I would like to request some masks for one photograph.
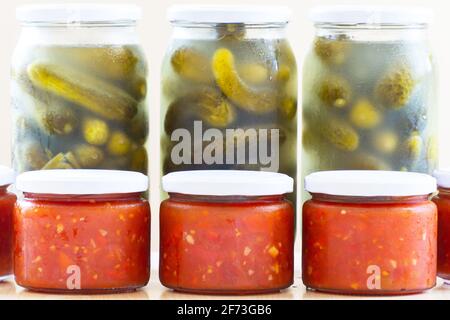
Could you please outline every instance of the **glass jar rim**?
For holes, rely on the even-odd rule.
[[[17,20],[24,24],[41,25],[72,25],[95,24],[133,24],[142,18],[142,10],[137,5],[119,4],[86,4],[48,4],[26,5],[17,8],[16,13]]]
[[[191,24],[234,24],[255,25],[276,24],[285,25],[290,21],[291,11],[287,6],[278,6],[260,5],[256,6],[242,5],[174,5],[169,8],[167,12],[167,19],[174,24],[180,24],[184,23]]]
[[[353,204],[391,204],[410,203],[422,201],[428,201],[433,194],[420,195],[400,196],[352,196],[334,195],[318,193],[311,193],[313,200],[328,202],[342,203]]]
[[[432,10],[426,7],[410,6],[406,7],[402,6],[381,6],[359,5],[332,5],[330,6],[318,6],[310,10],[309,17],[316,25],[327,24],[332,25],[349,26],[372,27],[374,28],[391,27],[426,26],[432,22],[434,15]]]
[[[171,200],[187,202],[200,202],[223,203],[234,203],[257,202],[263,202],[278,201],[287,199],[287,194],[273,195],[258,195],[254,196],[242,195],[228,195],[224,196],[206,195],[196,195],[170,192],[169,197]]]

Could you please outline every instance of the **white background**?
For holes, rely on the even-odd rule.
[[[137,0],[131,1],[121,0],[95,0],[100,3],[134,3],[142,7],[145,16],[139,25],[141,40],[150,65],[149,88],[149,112],[151,125],[150,140],[149,144],[150,150],[151,194],[153,218],[153,248],[157,249],[158,227],[159,183],[159,121],[160,113],[159,92],[160,68],[166,46],[170,40],[171,27],[166,18],[166,10],[170,5],[178,3],[231,4],[277,4],[289,6],[293,11],[292,21],[289,27],[289,37],[298,60],[300,75],[304,56],[309,48],[314,34],[314,29],[307,17],[308,10],[315,5],[336,4],[376,4],[423,5],[435,10],[435,20],[430,29],[430,38],[439,67],[440,81],[439,115],[440,123],[440,161],[441,167],[450,167],[450,139],[448,135],[450,129],[448,121],[450,113],[447,103],[450,99],[450,75],[450,2],[445,0],[371,0],[366,1],[310,0],[195,0],[188,1],[174,0]],[[9,93],[10,59],[20,31],[20,25],[15,19],[15,9],[18,5],[30,3],[48,3],[49,1],[35,1],[10,0],[2,2],[2,7],[0,13],[0,157],[0,164],[10,165],[10,132],[11,128],[10,119]],[[60,0],[54,3],[75,2],[92,2],[80,0],[76,1]]]

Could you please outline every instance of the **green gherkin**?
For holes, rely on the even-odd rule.
[[[231,125],[236,120],[236,112],[230,102],[219,92],[215,89],[206,87],[202,90],[193,92],[174,101],[169,107],[165,119],[165,123],[164,125],[166,133],[170,134],[177,128],[182,127],[182,123],[186,123],[184,121],[180,121],[181,119],[198,120],[204,121],[206,125],[219,128],[225,128]]]
[[[357,132],[346,122],[338,119],[333,118],[323,123],[322,131],[321,131],[324,138],[337,148],[344,151],[355,151],[359,146],[359,136]]]
[[[193,81],[201,83],[212,83],[214,79],[208,57],[202,53],[192,48],[186,47],[181,47],[175,51],[172,55],[171,60],[171,64],[174,71],[182,77],[187,79]]]
[[[241,108],[249,112],[257,114],[262,114],[274,111],[277,107],[279,100],[279,96],[278,92],[272,88],[268,89],[254,89],[244,82],[238,73],[236,67],[235,58],[232,52],[228,49],[224,48],[220,48],[214,53],[212,65],[213,71],[217,84],[225,96]]]
[[[79,67],[90,71],[106,79],[113,80],[128,80],[130,76],[134,73],[139,61],[138,57],[134,53],[131,49],[123,46],[107,46],[103,47],[60,47],[57,53],[61,58],[74,63]]]
[[[58,154],[48,161],[42,169],[44,170],[57,169],[80,169],[81,167],[72,152],[67,152],[69,153],[60,153]]]
[[[110,138],[107,144],[107,149],[110,154],[116,156],[122,156],[127,155],[130,151],[132,147],[132,142],[128,135],[123,132],[117,130],[113,132],[112,132],[110,136]]]
[[[326,78],[321,82],[319,84],[317,90],[317,94],[321,101],[327,105],[333,107],[339,108],[343,108],[349,105],[351,99],[352,93],[351,87],[347,80],[342,77],[335,75],[331,75]]]
[[[45,105],[36,100],[35,110],[37,120],[41,128],[46,132],[51,135],[68,135],[73,133],[78,126],[78,117],[76,113],[72,107],[63,104],[55,105],[57,104]]]
[[[337,65],[335,66],[341,65],[345,62],[348,56],[348,51],[349,47],[347,43],[339,39],[328,39],[321,37],[317,37],[314,43],[314,51],[319,58],[325,63],[331,65]]]
[[[104,120],[93,118],[86,118],[83,122],[82,127],[82,131],[85,141],[92,145],[99,146],[106,144],[109,138],[110,132],[109,126]]]
[[[376,94],[384,105],[389,108],[395,109],[399,109],[405,106],[408,102],[414,89],[415,83],[413,76],[409,68],[405,65],[401,65],[384,76],[379,82],[376,89]]]
[[[28,66],[28,76],[34,85],[80,106],[109,120],[124,121],[129,120],[134,117],[137,112],[137,101],[127,93],[118,87],[84,73],[59,65],[35,62]]]
[[[81,144],[74,147],[73,153],[79,164],[82,168],[95,168],[99,166],[103,162],[104,158],[104,154],[102,150],[98,147],[86,144]]]

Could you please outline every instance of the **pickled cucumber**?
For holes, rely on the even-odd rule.
[[[73,153],[76,159],[78,164],[83,168],[95,168],[99,166],[103,162],[104,158],[104,154],[102,150],[98,147],[86,144],[82,144],[74,147]]]
[[[374,134],[373,142],[372,142],[375,149],[379,152],[385,154],[389,154],[393,153],[396,149],[398,145],[398,137],[396,133],[392,130],[383,130],[385,131],[380,131]]]
[[[58,54],[62,59],[66,59],[73,62],[80,67],[85,69],[107,79],[118,80],[126,80],[133,74],[139,61],[138,57],[134,53],[130,48],[122,46],[108,46],[104,47],[64,47],[59,50]]]
[[[136,150],[144,149],[148,133],[148,121],[146,101],[147,89],[147,65],[138,46],[87,46],[83,47],[48,45],[42,45],[29,50],[30,53],[15,59],[12,70],[12,92],[14,127],[14,167],[19,172],[31,170],[66,168],[102,168],[126,170],[134,170],[138,167],[145,168],[146,158],[141,156],[139,161],[132,162]],[[28,143],[34,146],[28,149]],[[23,147],[24,142],[27,148]]]
[[[414,89],[415,83],[414,79],[409,68],[404,65],[402,65],[397,68],[391,71],[382,78],[378,84],[376,90],[376,94],[380,100],[384,103],[386,107],[394,109],[398,109],[404,107],[408,102]]]
[[[274,170],[295,176],[296,161],[297,113],[297,74],[295,58],[287,41],[281,37],[265,38],[252,36],[261,30],[248,30],[248,26],[242,25],[233,26],[224,24],[215,26],[218,37],[186,39],[175,39],[163,65],[161,92],[163,130],[161,140],[161,151],[162,173],[184,170],[226,170],[231,169],[246,170]],[[212,73],[212,80],[208,77],[204,80],[189,79],[178,72],[173,65],[173,53],[181,51],[186,48],[202,57],[198,60],[200,67],[191,68],[195,77],[200,76],[205,65],[207,69],[204,74]],[[172,152],[177,152],[185,142],[191,143],[191,147],[183,148],[183,157],[172,159]],[[183,133],[183,140],[170,141],[179,135],[173,134],[176,129],[183,129],[176,132]],[[277,135],[272,129],[278,129]]]
[[[237,41],[235,40],[240,41],[244,39],[246,34],[246,29],[244,24],[238,23],[226,23],[219,25],[217,29],[218,37],[218,38],[224,40]]]
[[[262,89],[256,90],[248,86],[240,77],[236,70],[235,59],[232,52],[229,49],[221,48],[215,52],[212,65],[213,71],[217,84],[225,95],[233,102],[243,109],[257,114],[261,114],[273,111],[277,107],[278,95],[275,90],[264,90]]]
[[[281,115],[285,118],[290,120],[295,118],[297,111],[297,100],[293,98],[289,97],[287,97],[282,100],[280,107],[281,107]]]
[[[135,150],[132,152],[130,168],[133,172],[134,171],[140,172],[146,174],[148,169],[148,155],[146,150],[144,147],[140,147]]]
[[[65,154],[61,153],[57,154],[57,155],[46,163],[42,168],[43,170],[58,169],[80,169],[81,167],[78,163],[73,153],[69,152]]]
[[[137,111],[137,101],[121,89],[112,85],[90,76],[62,66],[53,64],[36,62],[28,65],[28,75],[33,84],[42,89],[46,90],[103,117],[110,120],[122,121],[132,119]]]
[[[316,38],[314,46],[306,58],[304,66],[303,91],[303,152],[302,156],[303,174],[325,170],[405,170],[430,174],[436,167],[438,155],[436,145],[432,138],[436,135],[435,74],[429,60],[430,51],[426,44],[416,39],[381,40],[363,39],[341,30],[326,30]]]
[[[175,101],[170,105],[165,118],[165,130],[169,135],[177,128],[183,127],[183,120],[181,124],[173,119],[180,119],[180,114],[184,114],[184,118],[189,120],[191,123],[195,120],[202,120],[209,126],[213,127],[224,128],[232,124],[236,118],[236,114],[234,108],[229,102],[221,93],[214,89],[206,87],[202,91],[194,92]]]
[[[349,124],[344,121],[336,119],[329,119],[327,122],[323,123],[323,127],[321,128],[323,137],[327,140],[334,146],[339,149],[345,151],[355,151],[359,146],[359,136],[356,130],[353,129]]]
[[[422,152],[423,148],[423,140],[419,133],[415,132],[406,140],[405,145],[406,153],[407,157],[416,160],[419,158]]]
[[[147,95],[147,82],[145,78],[141,77],[137,77],[127,81],[127,90],[130,95],[135,99],[138,101],[141,101],[145,99]]]
[[[112,132],[109,140],[107,145],[107,149],[110,154],[116,156],[122,156],[126,155],[130,152],[132,145],[132,143],[129,137],[124,133],[120,131],[115,131],[113,132]]]
[[[211,83],[215,80],[213,75],[208,57],[192,48],[183,47],[176,50],[173,54],[171,58],[171,64],[174,71],[182,77],[192,81],[203,83]]]
[[[106,144],[109,138],[110,131],[109,127],[107,123],[101,119],[93,118],[87,118],[83,121],[82,128],[83,136],[86,142],[92,145],[99,146]]]
[[[139,109],[135,117],[130,121],[128,133],[129,133],[131,138],[134,139],[137,144],[143,144],[146,142],[149,132],[149,124],[147,111],[144,104]]]
[[[346,61],[347,57],[347,52],[349,48],[348,44],[344,41],[340,39],[328,39],[321,37],[317,37],[314,43],[314,51],[316,54],[324,63],[337,66],[341,65]]]
[[[78,118],[76,113],[74,109],[68,106],[63,104],[59,105],[51,104],[53,105],[45,105],[42,103],[37,101],[35,107],[36,118],[42,129],[46,132],[51,135],[68,135],[74,132],[78,125]]]
[[[350,85],[347,80],[342,77],[336,75],[332,75],[326,77],[319,85],[317,90],[317,94],[321,101],[328,106],[339,108],[343,108],[349,105],[352,93]]]
[[[13,160],[20,166],[22,170],[39,170],[43,168],[49,160],[49,154],[41,145],[38,141],[28,141],[22,146],[17,146],[17,159]]]
[[[248,64],[243,64],[239,66],[238,70],[241,77],[244,82],[253,85],[260,85],[268,81],[269,81],[270,73],[269,69],[265,66],[259,63],[246,63]],[[284,77],[280,74],[280,78]]]
[[[362,100],[357,101],[353,107],[350,114],[350,119],[353,125],[360,128],[365,129],[370,129],[375,127],[381,122],[382,118],[381,114],[376,108],[369,100],[365,99],[360,99]]]
[[[291,69],[288,65],[284,64],[282,64],[279,68],[276,74],[276,77],[275,77],[277,81],[284,83],[290,80],[291,78]]]
[[[354,170],[392,170],[392,167],[385,161],[383,159],[367,153],[360,153],[352,155],[351,159],[348,159],[348,161],[342,169],[349,167]]]
[[[437,163],[438,159],[438,142],[436,137],[433,136],[429,138],[427,145],[427,159],[430,163],[435,165]]]

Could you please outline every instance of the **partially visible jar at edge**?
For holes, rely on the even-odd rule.
[[[409,17],[407,12],[398,12],[397,18],[400,22],[386,20],[383,9],[370,10],[362,8],[360,13],[362,17],[369,13],[381,19],[371,23],[355,17],[347,22],[342,16],[349,17],[344,9],[316,11],[311,14],[317,31],[312,48],[305,61],[303,72],[303,143],[302,168],[303,176],[316,171],[348,169],[355,170],[395,170],[431,173],[437,165],[438,157],[437,142],[436,69],[428,41],[428,20],[425,16]],[[400,23],[407,20],[411,23]]]
[[[172,38],[162,68],[161,158],[163,174],[178,171],[202,169],[264,170],[284,173],[296,178],[297,108],[297,72],[296,61],[286,36],[286,28],[289,15],[284,8],[274,7],[271,13],[264,7],[255,7],[256,12],[262,11],[266,16],[255,22],[251,13],[246,16],[241,6],[226,8],[221,14],[222,20],[207,17],[199,7],[194,7],[174,7],[169,13],[169,18],[174,26]],[[206,6],[214,18],[221,7]]]
[[[67,169],[96,168],[138,171],[147,174],[147,154],[146,143],[148,132],[148,122],[146,98],[147,92],[147,63],[140,45],[136,29],[136,22],[140,16],[140,9],[133,6],[95,5],[26,6],[18,10],[18,18],[23,26],[13,58],[12,64],[13,166],[17,172],[45,169]]]
[[[10,276],[13,272],[13,217],[14,205],[16,201],[16,196],[8,191],[8,187],[14,182],[14,173],[11,169],[1,166],[0,167],[0,282]]]
[[[433,174],[437,180],[439,193],[433,199],[438,209],[438,248],[437,271],[437,275],[444,280],[447,284],[450,283],[450,171],[446,170],[436,170]]]

